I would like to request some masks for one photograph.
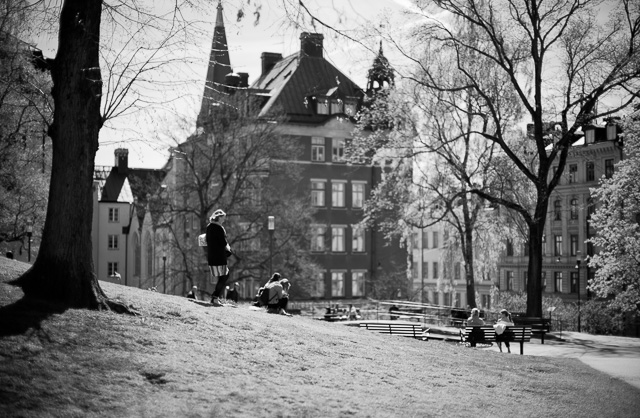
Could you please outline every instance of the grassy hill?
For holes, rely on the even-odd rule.
[[[178,297],[102,282],[105,293],[134,306],[142,315],[135,317],[100,311],[72,310],[55,313],[39,302],[21,301],[22,290],[6,283],[29,266],[13,260],[0,259],[0,416],[7,417],[328,417],[441,417],[561,416],[566,417],[638,417],[640,397],[634,387],[596,371],[577,360],[503,354],[433,341],[426,342],[379,334],[357,328],[300,317],[292,318],[251,310],[247,304],[234,308],[207,308]]]

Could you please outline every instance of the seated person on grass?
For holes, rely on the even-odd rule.
[[[284,278],[278,281],[270,282],[265,285],[265,292],[268,292],[267,312],[272,313],[278,313],[286,316],[290,316],[292,315],[286,312],[289,296],[289,291],[291,284],[288,279]]]

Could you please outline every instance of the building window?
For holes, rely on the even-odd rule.
[[[323,272],[319,272],[313,282],[311,294],[312,297],[316,297],[323,298],[325,295],[325,273]]]
[[[345,143],[344,139],[337,138],[333,138],[332,141],[332,161],[335,162],[340,162],[344,161],[344,151]]]
[[[596,206],[594,202],[593,198],[590,197],[587,202],[587,220],[590,220],[592,216],[595,212],[596,210]]]
[[[330,107],[331,114],[336,114],[343,113],[343,103],[341,99],[339,98],[332,98],[330,101]]]
[[[141,262],[142,252],[141,238],[136,232],[134,235],[134,245],[135,251],[134,258],[135,256],[134,267],[134,277],[141,277],[141,270],[142,266]]]
[[[352,208],[362,208],[364,205],[365,183],[352,183]]]
[[[439,277],[439,275],[438,262],[433,262],[432,265],[433,275],[433,279],[438,279]]]
[[[608,179],[612,177],[614,172],[614,160],[612,159],[609,159],[605,160],[605,177]]]
[[[523,289],[526,291],[528,283],[528,272],[526,271],[524,272],[523,273]]]
[[[506,255],[509,256],[513,256],[514,254],[513,244],[511,240],[512,239],[507,239],[506,246]]]
[[[325,206],[325,181],[311,181],[311,196],[312,206],[321,207]]]
[[[352,273],[352,297],[360,297],[364,296],[365,286],[365,271],[356,271]]]
[[[546,272],[542,272],[542,290],[543,292],[546,291],[547,285]]]
[[[108,235],[108,249],[111,250],[117,250],[118,248],[118,235]]]
[[[460,262],[456,262],[454,265],[454,280],[460,280],[461,278],[461,266]]]
[[[108,262],[108,276],[111,277],[115,275],[118,271],[118,262]]]
[[[247,222],[242,222],[238,224],[240,231],[242,231],[242,236],[240,241],[238,244],[238,249],[241,251],[260,251],[259,229],[258,225]]]
[[[554,255],[557,256],[562,256],[562,235],[555,235],[554,238]]]
[[[311,153],[312,151],[311,157],[312,161],[317,161],[321,162],[325,161],[325,139],[322,137],[312,137],[312,148]]]
[[[595,167],[594,162],[591,162],[591,161],[586,163],[586,181],[595,181]]]
[[[345,226],[332,226],[332,252],[345,252]]]
[[[561,215],[562,209],[561,199],[560,201],[559,199],[554,201],[554,220],[560,220],[562,219]]]
[[[578,288],[579,272],[571,272],[571,280],[570,284],[571,286],[571,293],[578,293]]]
[[[512,271],[507,271],[506,274],[506,290],[510,291],[513,290],[514,290],[514,272]]]
[[[481,307],[486,310],[492,309],[491,308],[491,296],[488,294],[482,294],[481,297]]]
[[[422,277],[423,279],[427,279],[429,278],[428,271],[428,262],[424,261],[422,263]]]
[[[347,98],[344,102],[344,111],[348,116],[352,116],[352,117],[356,115],[357,103],[356,99],[351,99]]]
[[[585,130],[584,135],[585,133],[585,142],[586,144],[590,144],[595,142],[595,130],[593,129],[587,129],[589,130]]]
[[[353,226],[352,231],[353,236],[352,237],[352,252],[356,253],[360,253],[365,251],[365,232],[364,228],[356,225],[357,226]]]
[[[554,272],[554,287],[555,287],[554,291],[557,293],[561,293],[562,291],[563,273],[561,272]]]
[[[422,249],[427,249],[429,248],[428,237],[428,231],[424,230],[422,230]]]
[[[577,164],[573,164],[569,165],[569,183],[573,183],[577,182],[577,174],[578,168]]]
[[[332,182],[332,207],[345,207],[345,183],[341,182]]]
[[[573,220],[577,220],[578,218],[578,199],[574,198],[570,200],[570,219]]]
[[[345,297],[345,292],[344,283],[345,273],[343,272],[331,272],[331,297]]]
[[[108,211],[108,222],[119,222],[119,208],[109,208]]]
[[[432,240],[433,249],[434,248],[438,248],[439,246],[439,232],[437,231],[433,231]]]
[[[317,252],[321,252],[325,251],[325,243],[326,227],[322,225],[316,225],[312,226],[311,235],[311,251]]]
[[[578,247],[578,235],[574,235],[576,234],[570,236],[570,254],[571,256],[575,256],[577,255]]]
[[[325,115],[329,114],[329,103],[327,98],[325,97],[318,97],[317,100],[317,114],[321,114]]]
[[[418,262],[416,261],[412,261],[411,270],[411,275],[412,279],[417,279],[418,277]]]

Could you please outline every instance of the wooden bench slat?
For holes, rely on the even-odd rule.
[[[360,323],[359,326],[366,329],[380,333],[404,336],[405,337],[422,338],[424,331],[422,325],[404,324],[366,323]]]

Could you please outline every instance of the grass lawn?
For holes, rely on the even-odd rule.
[[[301,317],[290,318],[249,309],[249,304],[233,308],[207,308],[183,298],[102,282],[106,294],[134,306],[142,315],[137,317],[106,312],[79,310],[50,313],[43,304],[18,302],[23,295],[20,289],[5,283],[25,270],[28,265],[0,258],[0,417],[333,417],[608,417],[638,417],[640,397],[637,389],[586,366],[578,360],[504,354],[434,341],[424,342]]]

